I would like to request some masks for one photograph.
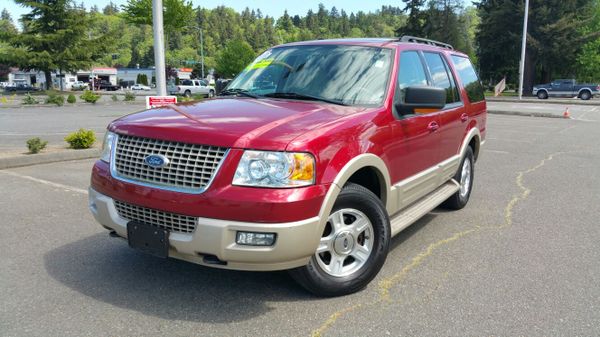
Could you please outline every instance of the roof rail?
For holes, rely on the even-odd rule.
[[[444,48],[452,50],[454,50],[453,46],[449,44],[433,40],[411,36],[404,35],[406,36],[402,36],[399,40],[400,42],[421,43]]]

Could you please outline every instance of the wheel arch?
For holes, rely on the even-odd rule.
[[[467,133],[463,140],[460,150],[459,154],[461,159],[463,158],[468,147],[472,147],[473,152],[475,161],[477,160],[480,152],[481,144],[481,137],[480,130],[476,127],[472,127]]]
[[[376,178],[376,185],[379,190],[377,194],[373,184],[360,184],[375,193],[382,202],[385,208],[389,210],[389,205],[394,201],[390,200],[392,196],[390,192],[391,180],[387,166],[382,159],[374,154],[366,153],[357,156],[348,161],[337,174],[327,193],[320,210],[319,215],[322,230],[337,198],[345,184],[349,182],[360,183],[360,179],[365,179],[365,175],[374,175],[370,178]]]
[[[589,88],[581,88],[578,92],[578,93],[577,97],[581,97],[581,95],[583,92],[587,92],[592,96],[593,94],[591,89]]]

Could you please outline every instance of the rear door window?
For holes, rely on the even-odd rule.
[[[440,53],[424,52],[425,61],[429,69],[432,80],[435,87],[442,88],[446,91],[446,104],[452,104],[461,101],[453,77],[450,73],[447,64]]]
[[[462,56],[456,55],[452,55],[452,61],[458,73],[458,75],[465,89],[470,102],[473,103],[485,100],[484,99],[484,91],[476,72],[472,64],[468,58]]]

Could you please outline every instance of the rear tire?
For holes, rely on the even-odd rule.
[[[215,96],[215,92],[214,90],[210,90],[208,96],[208,98],[213,98]]]
[[[592,96],[590,92],[586,90],[587,91],[583,91],[580,95],[580,99],[585,100],[589,100],[591,97]]]
[[[319,246],[307,265],[289,271],[292,277],[303,287],[316,295],[327,297],[344,295],[356,292],[364,288],[377,274],[385,262],[389,250],[390,234],[389,218],[382,203],[372,192],[360,185],[348,183],[342,190],[335,203],[321,238]]]
[[[548,94],[547,92],[542,90],[543,91],[538,91],[537,96],[540,99],[546,99],[548,98]]]
[[[460,183],[460,189],[442,204],[442,207],[449,209],[456,210],[464,208],[467,204],[469,200],[473,185],[474,175],[474,156],[472,148],[468,146],[458,171],[453,178],[455,180]]]
[[[186,90],[184,93],[184,97],[189,98],[191,97],[191,92],[190,90]]]

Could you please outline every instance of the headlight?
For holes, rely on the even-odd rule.
[[[305,186],[314,184],[315,180],[315,161],[312,155],[305,153],[273,152],[266,151],[245,151],[240,161],[233,180],[233,185],[283,188]]]
[[[102,147],[102,152],[100,158],[101,160],[106,162],[110,162],[112,150],[116,139],[116,134],[107,131],[105,135]]]

